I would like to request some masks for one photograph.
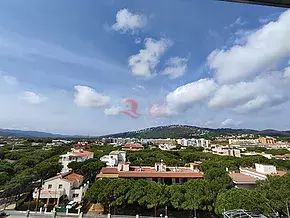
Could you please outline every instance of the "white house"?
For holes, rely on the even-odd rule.
[[[120,163],[118,162],[126,162],[126,152],[124,151],[111,151],[109,155],[105,155],[100,158],[101,161],[105,163],[106,163],[107,166],[112,166],[110,167],[116,166]]]
[[[40,189],[36,188],[33,193],[33,197],[35,200],[39,198],[40,199],[45,199],[47,200],[47,204],[51,201],[53,201],[57,206],[63,199],[68,199],[69,201],[73,201],[80,202],[81,200],[88,188],[89,184],[88,182],[83,184],[83,176],[80,175],[75,173],[70,172],[66,172],[58,175],[49,179],[45,180],[40,191],[40,196],[39,194],[39,190]]]
[[[219,147],[212,148],[212,153],[215,154],[223,156],[228,156],[241,157],[241,151],[238,149],[232,148],[234,147],[222,146],[217,146]]]
[[[160,150],[169,150],[176,149],[176,145],[162,144],[161,144],[158,146]]]
[[[68,164],[74,161],[79,162],[83,162],[89,159],[93,158],[94,154],[95,153],[87,151],[80,149],[72,149],[72,151],[60,156],[60,161],[59,161],[62,165],[63,167],[61,173],[64,173],[69,171]]]

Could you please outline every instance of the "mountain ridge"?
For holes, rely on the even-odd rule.
[[[101,138],[116,137],[128,138],[126,137],[135,138],[187,138],[194,137],[213,136],[225,134],[248,134],[263,135],[285,137],[290,137],[290,131],[288,130],[284,131],[280,130],[270,129],[259,130],[242,128],[237,129],[231,128],[210,128],[194,126],[186,125],[180,125],[176,124],[174,125],[156,126],[132,131],[128,131],[98,136],[92,136],[89,138]],[[45,138],[88,138],[87,136],[79,135],[70,135],[56,134],[47,132],[26,130],[2,129],[0,127],[0,136],[6,137],[10,137]]]
[[[246,134],[263,135],[285,137],[290,137],[290,131],[284,131],[271,129],[259,130],[250,129],[242,128],[237,129],[231,128],[209,128],[201,127],[186,125],[169,125],[165,126],[160,126],[152,127],[134,131],[128,131],[119,133],[111,134],[100,136],[106,138],[110,137],[133,138],[179,138],[202,137],[211,137],[224,134]]]

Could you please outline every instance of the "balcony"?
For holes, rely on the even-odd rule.
[[[42,189],[40,193],[40,199],[54,198],[58,198],[62,197],[65,193],[65,190],[63,189],[59,190],[47,189]],[[33,198],[38,198],[39,191],[40,190],[36,189],[35,190],[33,193]]]

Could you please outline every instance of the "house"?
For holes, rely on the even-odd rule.
[[[128,143],[126,144],[123,146],[122,145],[122,150],[127,150],[134,151],[143,150],[144,148],[141,144],[137,143],[132,144]]]
[[[258,139],[259,143],[263,144],[264,145],[270,144],[274,144],[278,141],[276,139],[272,137],[267,136],[265,137],[261,137]]]
[[[212,149],[212,153],[215,154],[224,156],[228,156],[241,157],[241,153],[240,149],[236,149],[231,147],[225,146],[219,146],[217,147],[216,147]]]
[[[230,139],[228,140],[230,145],[236,145],[234,144],[239,145],[257,145],[259,141],[257,140],[259,139]]]
[[[275,159],[286,160],[290,160],[290,154],[286,154],[282,155],[275,155]]]
[[[72,149],[72,151],[71,152],[67,152],[67,154],[61,155],[60,156],[60,161],[59,161],[62,165],[63,167],[61,172],[64,173],[69,171],[68,164],[74,161],[79,162],[83,162],[89,159],[93,158],[94,153],[92,152],[86,151],[82,149]]]
[[[160,150],[169,150],[176,149],[177,146],[175,145],[165,144],[161,144],[158,146]]]
[[[199,171],[197,167],[198,163],[193,163],[189,164],[189,167],[167,167],[165,163],[161,162],[159,163],[155,163],[155,167],[147,166],[131,166],[129,162],[120,162],[117,167],[106,167],[102,168],[100,173],[96,177],[100,179],[105,178],[116,178],[139,179],[145,179],[149,181],[153,181],[158,182],[165,184],[182,184],[187,181],[191,179],[203,179],[203,173]]]
[[[124,151],[111,151],[109,155],[105,155],[100,158],[101,161],[105,163],[106,163],[107,166],[112,166],[110,167],[116,166],[120,163],[118,162],[126,162],[126,152]]]
[[[79,142],[73,147],[76,149],[87,149],[91,148],[91,144],[87,142]]]
[[[40,191],[40,196],[39,194],[39,190],[40,189],[36,188],[33,193],[33,197],[36,201],[39,197],[39,199],[46,200],[46,203],[53,202],[57,205],[59,205],[59,203],[65,199],[67,199],[70,201],[80,202],[86,191],[88,189],[89,183],[83,183],[83,176],[80,175],[75,173],[70,172],[66,172],[50,178],[44,181],[44,183],[41,188]]]
[[[284,171],[280,171],[276,170],[276,167],[272,165],[256,164],[255,165],[255,169],[251,168],[240,168],[240,172],[239,173],[235,172],[230,172],[229,175],[232,178],[233,182],[237,188],[241,188],[250,189],[254,188],[258,180],[266,180],[268,176],[282,176],[286,174],[288,172]]]

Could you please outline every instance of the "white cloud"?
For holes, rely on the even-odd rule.
[[[235,84],[225,85],[221,86],[215,93],[209,102],[209,107],[224,108],[232,108],[239,112],[248,112],[261,109],[283,103],[287,98],[288,83],[285,79],[284,75],[279,72],[272,72],[272,73],[261,76],[256,77],[253,81],[247,82],[240,82]]]
[[[110,96],[106,96],[96,92],[95,90],[91,88],[86,86],[82,86],[79,85],[74,87],[75,91],[76,90],[74,97],[74,100],[75,104],[79,107],[100,107],[104,106],[108,104],[110,100]]]
[[[159,62],[159,59],[161,56],[167,49],[171,44],[172,43],[168,40],[163,38],[159,40],[158,41],[151,38],[146,38],[145,41],[145,48],[140,50],[138,54],[134,55],[129,58],[129,66],[131,69],[131,74],[135,76],[148,77],[152,76],[155,72],[155,68]]]
[[[122,33],[124,33],[128,31],[131,31],[132,33],[136,33],[137,31],[145,26],[147,22],[147,20],[146,16],[139,14],[135,14],[131,13],[128,9],[123,9],[119,11],[118,11],[116,15],[116,22],[112,27],[114,30],[119,31]]]
[[[234,120],[229,118],[229,119],[224,120],[221,124],[221,126],[226,127],[234,127],[238,126],[243,122],[239,121],[234,121]]]
[[[161,74],[168,75],[170,79],[174,79],[180,77],[186,72],[187,68],[187,59],[178,57],[173,57],[168,60],[166,64],[167,66]]]
[[[7,74],[1,71],[0,72],[0,79],[4,81],[6,83],[10,85],[18,85],[18,81],[15,77],[7,75]]]
[[[195,103],[206,99],[216,90],[217,86],[215,82],[211,79],[200,79],[200,80],[193,82],[177,88],[176,90],[170,93],[166,96],[166,100],[170,108],[176,108],[174,109],[182,108],[190,106]]]
[[[166,117],[176,114],[176,112],[172,111],[168,106],[166,103],[167,102],[154,102],[153,104],[149,105],[148,111],[149,115],[149,116],[156,117]]]
[[[48,99],[46,97],[31,91],[27,91],[23,92],[23,93],[21,97],[21,99],[31,104],[39,104],[44,102]]]
[[[264,26],[260,29],[248,35],[245,45],[236,45],[226,50],[214,50],[208,57],[208,63],[210,68],[214,71],[216,79],[220,83],[234,83],[245,79],[249,79],[254,77],[263,70],[274,68],[279,60],[290,55],[290,13],[290,9],[280,15],[279,19],[275,22],[271,22]]]
[[[105,109],[104,112],[106,115],[110,115],[114,116],[119,115],[119,114],[122,109],[122,108],[117,106],[113,106],[113,107]]]

